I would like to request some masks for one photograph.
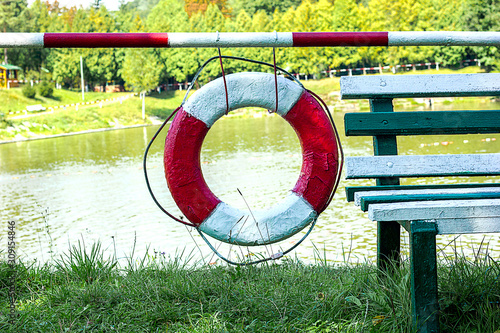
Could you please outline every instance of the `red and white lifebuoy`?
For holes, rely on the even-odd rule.
[[[245,223],[247,213],[233,207],[221,201],[210,189],[203,178],[200,162],[200,153],[203,141],[211,126],[226,113],[226,99],[224,83],[222,78],[210,82],[194,93],[179,110],[171,125],[166,138],[164,162],[167,183],[173,198],[184,215],[203,232],[221,241],[241,245],[257,245],[273,243],[287,238],[301,230],[315,220],[328,204],[338,173],[338,147],[330,120],[318,102],[302,87],[290,80],[278,76],[278,113],[293,127],[299,138],[302,148],[303,161],[300,176],[295,186],[284,200],[267,210],[252,212],[258,222],[256,226],[252,217]],[[267,109],[276,109],[275,75],[263,73],[240,73],[226,76],[229,105],[229,111],[245,107],[259,107]]]

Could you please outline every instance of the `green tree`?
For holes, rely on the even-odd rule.
[[[311,32],[320,31],[329,28],[324,20],[332,11],[333,7],[327,0],[322,0],[313,4],[309,0],[305,0],[296,9],[290,8],[287,11],[281,18],[279,25],[281,31],[288,31]],[[327,60],[325,56],[325,48],[316,48],[311,47],[307,48],[295,48],[291,50],[287,50],[281,59],[285,61],[286,67],[295,72],[309,74],[316,74],[325,69],[325,64]]]
[[[121,15],[125,13],[130,13],[134,14],[130,17],[135,17],[136,14],[139,14],[140,18],[145,21],[149,15],[151,11],[159,2],[159,0],[134,0],[129,2],[125,2],[125,0],[120,0],[120,6],[119,10],[118,15]],[[117,21],[122,22],[119,18],[117,18]],[[126,30],[121,29],[124,31]]]
[[[162,48],[154,50],[158,60],[157,64],[162,70],[160,78],[160,82],[164,82],[173,77],[178,82],[186,81],[188,76],[196,71],[198,64],[196,55],[199,50],[177,49]],[[153,9],[147,19],[147,27],[148,31],[159,32],[190,32],[190,25],[187,13],[185,12],[183,3],[177,0],[161,0]]]
[[[500,3],[496,0],[465,0],[465,5],[467,9],[462,17],[462,22],[463,30],[470,31],[500,31]],[[500,47],[471,47],[467,49],[468,54],[472,56],[475,55],[481,60],[482,66],[483,64],[488,72],[496,68],[500,69]]]
[[[56,49],[51,54],[53,67],[54,67],[53,78],[71,85],[78,83],[79,71],[79,60],[81,55],[84,60],[84,74],[85,80],[92,85],[105,85],[107,81],[116,80],[120,79],[119,72],[124,56],[124,49],[100,48],[90,49]],[[76,10],[75,14],[71,19],[71,23],[67,25],[74,32],[114,32],[117,27],[113,18],[104,6],[100,6],[98,10],[92,8],[88,10],[81,8]],[[77,70],[74,69],[75,61],[77,62]],[[68,67],[67,63],[71,64]]]
[[[6,32],[18,32],[27,31],[23,27],[23,17],[25,13],[27,6],[27,0],[6,0],[1,2],[0,3],[0,27],[1,31]],[[8,65],[8,55],[7,48],[4,48],[4,63]]]
[[[220,9],[224,16],[229,16],[231,11],[227,4],[227,0],[185,0],[185,10],[190,18],[194,13],[200,12],[205,13],[207,10],[209,5],[215,5]]]
[[[163,67],[158,65],[159,61],[155,52],[151,49],[128,49],[126,52],[125,57],[121,71],[121,77],[125,80],[127,88],[137,92],[151,90],[157,87],[159,82],[160,77]]]
[[[341,32],[348,31],[359,31],[363,23],[359,8],[355,0],[336,0],[332,9],[326,12],[328,17],[326,17],[324,21],[326,25],[322,27],[322,29],[328,31],[328,29]],[[366,49],[341,47],[343,48],[331,48],[325,49],[326,59],[327,57],[326,64],[329,68],[354,67],[361,63],[370,63],[371,59],[367,56]]]
[[[464,0],[451,0],[447,1],[433,0],[421,0],[421,10],[418,19],[418,30],[429,31],[458,31],[462,30],[461,26],[461,22],[464,11]],[[466,56],[466,47],[461,46],[457,47],[441,46],[428,46],[426,47],[418,47],[416,53],[415,57],[421,61],[438,62],[445,66],[457,66]]]
[[[229,2],[231,7],[233,8],[233,15],[238,15],[240,11],[244,10],[251,15],[258,12],[262,10],[268,15],[273,15],[274,12],[277,11],[282,13],[286,11],[290,8],[296,8],[301,4],[302,0],[283,0],[279,1],[271,0],[255,0],[251,1],[241,0],[230,0]]]

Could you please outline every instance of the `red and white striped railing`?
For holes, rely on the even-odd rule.
[[[392,46],[443,45],[450,46],[500,46],[500,32],[450,32],[446,31],[434,32],[425,32],[415,31],[413,32],[274,32],[252,33],[110,33],[0,33],[0,48],[29,48],[34,47],[57,48],[138,47],[170,47],[174,48],[199,47],[325,47]]]

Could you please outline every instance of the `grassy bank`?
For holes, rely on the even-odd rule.
[[[20,88],[14,88],[9,90],[0,90],[0,98],[3,103],[0,112],[6,116],[0,120],[0,141],[7,140],[31,138],[96,129],[109,128],[118,128],[127,126],[152,123],[150,119],[142,120],[142,100],[137,96],[125,100],[121,103],[116,102],[112,103],[104,102],[102,108],[95,103],[91,106],[69,107],[65,109],[57,109],[51,114],[46,114],[24,119],[11,119],[7,112],[25,109],[27,105],[40,104],[46,107],[76,103],[81,102],[81,92],[55,89],[53,98],[44,98],[37,95],[35,99],[29,99],[23,96]],[[301,81],[306,88],[315,92],[329,105],[335,105],[335,109],[365,109],[369,107],[366,101],[339,101],[340,77],[334,77],[317,80]],[[177,107],[181,104],[185,91],[165,91],[160,94],[153,92],[146,98],[146,115],[164,119]],[[472,66],[457,70],[444,69],[438,70],[408,71],[400,74],[439,74],[462,73],[476,73],[481,71],[478,67]],[[122,93],[112,94],[89,92],[85,95],[86,101],[99,100],[123,96],[130,93]],[[398,103],[409,104],[415,104],[414,100],[398,100]]]
[[[17,264],[16,269],[16,321],[10,325],[8,294],[11,270],[5,262],[0,262],[0,331],[5,332],[326,332],[411,332],[409,278],[407,263],[390,275],[380,276],[372,264],[332,266],[318,259],[314,265],[306,265],[297,260],[285,260],[256,267],[241,268],[197,265],[181,259],[166,259],[162,256],[130,260],[128,266],[121,268],[112,260],[104,260],[98,243],[86,255],[81,246],[74,246],[68,254],[50,264],[42,265]],[[487,254],[470,261],[457,257],[445,259],[439,269],[441,320],[443,332],[495,332],[500,329],[500,262],[492,260]]]
[[[146,119],[142,120],[142,101],[137,95],[119,102],[103,102],[102,107],[97,104],[79,106],[77,111],[75,106],[57,109],[52,113],[40,114],[35,117],[20,119],[5,119],[0,125],[0,140],[7,140],[29,138],[88,130],[107,128],[118,128],[127,126],[151,123],[150,117],[166,118],[182,101],[185,92],[179,91],[170,91],[159,94],[154,92],[146,98]],[[114,94],[92,93],[96,95],[88,96],[88,100],[113,98],[121,96],[125,94]],[[73,101],[73,92],[69,92],[70,98],[63,98],[60,104],[49,104],[45,106],[81,102],[81,94],[79,100]],[[11,89],[9,95],[22,95],[20,89]]]
[[[0,90],[0,98],[2,101],[1,112],[7,114],[11,111],[16,111],[26,109],[26,106],[31,105],[40,104],[46,107],[83,102],[82,99],[81,91],[61,89],[54,89],[52,97],[43,97],[38,94],[33,99],[25,97],[22,93],[22,87],[16,87],[18,88],[4,89]],[[120,97],[129,93],[116,93],[112,94],[100,92],[85,92],[85,99],[87,101],[99,100],[113,97]]]

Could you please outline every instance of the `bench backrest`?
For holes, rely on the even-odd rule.
[[[347,136],[374,136],[374,157],[353,157],[346,159],[347,178],[377,178],[377,185],[399,185],[399,177],[452,176],[471,176],[500,175],[500,154],[475,154],[420,156],[398,155],[396,136],[403,135],[470,134],[489,133],[500,133],[500,110],[474,111],[430,111],[394,112],[393,98],[439,97],[494,96],[500,96],[500,74],[456,74],[452,75],[406,75],[341,77],[341,99],[370,99],[370,112],[346,113],[345,118],[345,131]]]

